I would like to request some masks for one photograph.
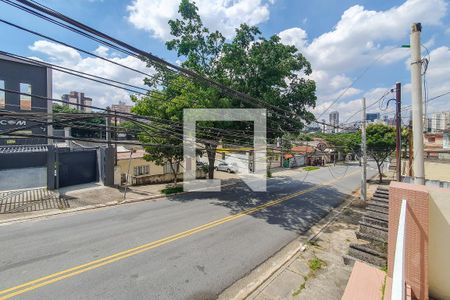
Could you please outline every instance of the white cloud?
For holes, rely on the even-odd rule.
[[[29,48],[30,50],[47,54],[51,62],[60,63],[77,63],[81,60],[81,56],[79,52],[71,48],[55,43],[44,40],[38,40],[33,43]]]
[[[311,40],[308,40],[308,35],[302,28],[294,27],[278,33],[284,43],[296,46],[307,58],[311,62],[313,71],[311,78],[316,81],[317,87],[318,105],[314,111],[318,115],[329,106],[332,101],[341,95],[350,85],[366,68],[378,65],[387,65],[404,60],[410,56],[408,49],[400,48],[400,44],[409,44],[410,24],[419,21],[425,26],[441,25],[441,21],[447,11],[447,3],[443,0],[407,0],[402,5],[383,11],[366,10],[362,5],[352,6],[343,13],[340,19],[331,31],[322,34]],[[351,100],[355,96],[364,92],[356,87],[350,87],[332,109],[342,110],[343,117],[361,106],[357,100]],[[427,47],[431,47],[434,42],[433,38],[426,42]],[[444,73],[446,70],[434,71]]]
[[[300,52],[306,48],[307,44],[307,36],[308,38],[306,31],[301,28],[297,27],[293,27],[285,30],[279,33],[278,35],[284,44],[296,46],[296,48],[300,50]]]
[[[29,48],[41,55],[37,59],[47,61],[72,69],[126,83],[143,87],[143,81],[144,75],[126,69],[95,57],[82,57],[79,52],[70,48],[51,42],[39,40],[34,42]],[[122,89],[107,86],[102,84],[63,73],[55,71],[53,73],[53,98],[60,98],[62,94],[68,93],[72,91],[84,92],[89,97],[93,97],[93,105],[103,107],[120,101],[130,102],[130,97],[128,92]],[[99,55],[113,61],[137,70],[151,74],[152,70],[146,67],[145,63],[138,59],[131,56],[120,57],[109,55],[109,49],[103,46],[99,46],[94,52]]]
[[[199,0],[195,2],[199,9],[199,13],[205,25],[212,31],[218,30],[224,34],[228,38],[234,35],[234,30],[242,23],[246,23],[250,25],[256,25],[268,20],[270,15],[269,8],[274,2],[273,0]],[[168,23],[169,20],[179,17],[178,10],[179,0],[135,0],[127,7],[128,13],[128,21],[137,28],[150,32],[152,36],[160,39],[164,41],[170,39],[170,29]]]

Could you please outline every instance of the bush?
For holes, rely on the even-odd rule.
[[[267,178],[272,178],[272,174],[271,170],[267,170]]]
[[[177,186],[169,186],[162,190],[161,191],[163,194],[167,195],[177,193],[183,192],[183,186],[179,185]]]

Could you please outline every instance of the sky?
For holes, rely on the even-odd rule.
[[[359,119],[359,115],[347,119],[361,109],[361,98],[366,97],[368,106],[384,95],[386,101],[396,96],[388,91],[398,82],[402,83],[403,106],[410,104],[410,50],[400,46],[408,43],[411,23],[422,22],[422,55],[430,60],[426,74],[427,90],[429,98],[450,91],[450,21],[448,2],[444,0],[370,0],[314,0],[196,0],[200,15],[206,26],[213,30],[219,30],[229,39],[233,37],[234,29],[244,22],[258,26],[265,37],[279,35],[283,43],[294,45],[312,64],[313,73],[310,77],[317,82],[317,106],[312,110],[318,118],[328,120],[328,113],[333,110],[339,111],[341,123]],[[167,21],[178,17],[178,0],[36,0],[41,3],[99,30],[174,63],[180,62],[175,53],[166,49],[165,42],[171,38]],[[144,76],[47,40],[21,31],[0,22],[1,50],[42,60],[132,84],[141,85]],[[118,53],[94,42],[20,11],[2,2],[0,6],[0,18],[37,31],[149,74],[153,71],[135,58]],[[105,86],[54,71],[53,80],[53,97],[58,98],[72,90],[80,91],[93,98],[93,105],[104,107],[120,100],[130,102],[128,92]],[[428,113],[450,110],[450,95],[430,102],[427,109]],[[393,118],[393,102],[381,112]],[[372,105],[367,112],[378,112],[381,108],[377,105]],[[410,112],[405,112],[407,118]]]

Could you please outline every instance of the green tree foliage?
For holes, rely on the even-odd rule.
[[[330,134],[320,133],[313,135],[324,139],[330,146],[334,148],[338,151],[341,151],[344,155],[349,154],[357,154],[360,150],[361,136],[360,132],[353,132],[351,133],[340,133]]]
[[[105,118],[96,116],[90,116],[74,108],[70,108],[68,105],[64,105],[54,104],[53,106],[54,122],[55,122],[54,127],[56,129],[62,129],[65,127],[71,127],[71,136],[79,138],[103,138],[105,135],[103,129],[97,126],[104,126],[106,122]],[[65,121],[69,118],[74,119],[70,121]]]
[[[174,51],[183,59],[182,66],[253,97],[261,100],[267,103],[251,103],[247,100],[232,97],[199,81],[192,81],[171,72],[156,64],[149,62],[147,63],[156,70],[156,75],[145,80],[146,84],[159,91],[142,98],[132,97],[136,104],[133,112],[167,119],[177,122],[182,122],[182,113],[184,108],[252,108],[266,105],[277,108],[268,114],[268,139],[282,136],[283,132],[299,130],[303,127],[303,123],[313,121],[313,115],[308,111],[308,107],[315,107],[315,81],[304,79],[305,75],[311,74],[311,66],[295,47],[282,44],[276,35],[268,39],[263,38],[258,28],[242,24],[236,31],[236,36],[228,43],[219,31],[211,32],[203,24],[195,4],[188,0],[181,0],[179,7],[180,19],[168,21],[174,38],[166,43],[167,48]],[[251,134],[254,126],[250,122],[199,122],[197,135],[205,146],[209,162],[209,178],[213,178],[216,150],[218,143],[252,143]],[[159,137],[139,137],[147,142],[165,142],[176,143],[169,136],[163,141]],[[228,130],[247,132],[240,137],[230,138],[231,134],[225,134]],[[219,128],[223,131],[208,129],[212,127]],[[180,139],[175,145],[182,144]],[[161,148],[159,154],[164,155]],[[172,156],[170,152],[165,158]]]
[[[377,165],[379,176],[379,182],[382,183],[383,174],[381,168],[383,163],[392,153],[396,147],[396,143],[395,139],[396,135],[395,128],[393,127],[382,124],[369,124],[366,130],[367,148],[367,152],[375,161]]]

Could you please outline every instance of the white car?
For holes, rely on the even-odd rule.
[[[238,169],[236,165],[229,164],[225,162],[221,162],[223,163],[219,163],[216,168],[217,171],[225,171],[229,173],[235,173],[239,170]]]

